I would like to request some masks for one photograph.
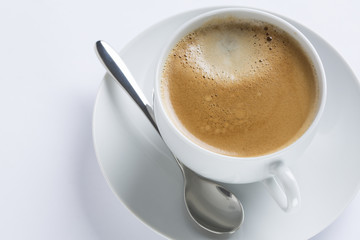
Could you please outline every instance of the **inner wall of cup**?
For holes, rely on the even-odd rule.
[[[284,20],[268,13],[250,9],[222,9],[203,14],[185,23],[174,35],[174,36],[165,48],[161,56],[161,60],[160,60],[156,75],[156,90],[157,92],[156,97],[158,98],[161,108],[171,125],[176,131],[180,135],[188,141],[195,144],[182,133],[171,119],[168,112],[165,108],[161,94],[161,81],[162,71],[167,58],[171,51],[180,40],[188,34],[194,31],[204,25],[208,22],[216,18],[221,18],[234,17],[240,19],[262,21],[273,25],[283,30],[292,36],[300,45],[302,49],[311,61],[314,68],[315,76],[316,74],[318,97],[316,109],[312,123],[303,134],[303,135],[294,142],[285,148],[285,149],[297,142],[311,129],[314,127],[319,119],[325,103],[325,92],[326,87],[325,82],[325,76],[321,61],[316,51],[312,45],[301,32]],[[277,152],[284,150],[283,148]]]

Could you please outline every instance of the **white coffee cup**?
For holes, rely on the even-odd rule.
[[[188,167],[197,173],[207,178],[226,183],[249,183],[261,181],[265,184],[273,198],[284,211],[288,212],[299,207],[301,202],[299,186],[294,175],[288,166],[291,166],[293,162],[298,160],[300,156],[311,142],[324,109],[326,98],[326,84],[325,73],[320,59],[315,49],[306,37],[298,30],[293,26],[284,20],[269,13],[258,10],[246,8],[226,8],[205,13],[194,18],[184,24],[175,33],[161,54],[156,73],[154,96],[154,111],[156,120],[161,134],[164,140],[173,153]],[[253,19],[262,21],[273,25],[285,31],[296,39],[313,64],[317,77],[319,91],[318,98],[318,104],[316,114],[312,123],[302,136],[290,145],[276,152],[270,154],[257,157],[233,157],[216,153],[199,146],[184,135],[174,124],[166,111],[161,94],[161,77],[164,64],[170,52],[179,40],[215,17],[227,17],[229,16],[244,19]]]

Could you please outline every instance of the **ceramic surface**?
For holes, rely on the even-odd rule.
[[[174,239],[244,239],[257,240],[270,239],[307,239],[315,235],[335,220],[356,194],[360,186],[360,162],[357,158],[360,154],[359,142],[360,130],[360,89],[358,81],[349,67],[339,54],[320,37],[305,27],[291,20],[286,19],[303,33],[312,43],[322,59],[327,78],[328,90],[327,104],[317,132],[311,145],[296,163],[291,166],[299,184],[302,195],[302,205],[300,211],[291,215],[283,212],[259,183],[236,185],[227,185],[242,202],[246,213],[244,225],[238,232],[230,236],[219,236],[208,233],[196,226],[187,214],[183,201],[183,182],[181,173],[164,144],[143,114],[115,81],[106,75],[99,91],[94,110],[93,123],[93,133],[95,150],[104,175],[114,192],[125,205],[146,224],[163,236]],[[151,100],[156,63],[163,45],[175,29],[185,21],[203,12],[213,10],[208,8],[184,13],[162,21],[138,36],[121,51],[121,55],[147,96]]]

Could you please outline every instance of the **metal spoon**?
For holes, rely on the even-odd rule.
[[[184,165],[173,155],[181,170],[184,178],[184,194],[185,204],[189,214],[196,223],[203,228],[211,232],[219,234],[228,233],[233,233],[239,228],[243,221],[244,217],[243,207],[234,194],[233,194],[222,186],[210,180],[198,175]],[[95,46],[98,56],[110,75],[116,79],[138,105],[159,134],[161,136],[156,123],[152,107],[148,101],[126,66],[120,57],[112,47],[103,41],[98,41]]]

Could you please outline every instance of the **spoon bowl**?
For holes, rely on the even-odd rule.
[[[235,232],[241,225],[244,219],[244,215],[243,208],[236,196],[222,186],[195,173],[184,165],[174,156],[174,158],[182,171],[184,182],[184,199],[187,210],[192,219],[201,227],[210,232],[218,234],[231,233]],[[152,107],[125,64],[117,53],[110,45],[103,41],[97,41],[95,47],[98,56],[108,72],[112,77],[120,83],[120,84],[140,108],[151,123],[157,132],[161,135],[156,124]]]
[[[211,232],[219,234],[226,233],[233,233],[240,227],[244,219],[243,209],[241,204],[233,193],[226,189],[224,187],[198,175],[184,165],[180,165],[182,167],[184,178],[184,193],[185,203],[188,211],[193,220],[196,222],[202,227]]]

